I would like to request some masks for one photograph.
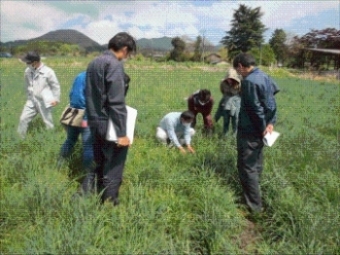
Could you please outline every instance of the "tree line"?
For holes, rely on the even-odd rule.
[[[333,28],[328,28],[320,30],[313,29],[309,32],[301,37],[297,36],[290,37],[283,29],[276,29],[273,33],[268,43],[264,43],[264,33],[267,29],[261,21],[263,14],[260,7],[252,8],[242,4],[234,12],[231,22],[231,28],[222,39],[221,43],[227,51],[227,55],[226,60],[232,61],[233,57],[242,52],[248,52],[254,56],[258,64],[268,66],[272,64],[289,67],[300,68],[309,67],[315,69],[327,69],[331,67],[338,70],[340,67],[340,55],[330,54],[308,50],[310,48],[336,49],[340,49],[340,30]],[[196,41],[194,53],[189,59],[182,55],[185,50],[185,44],[178,36],[171,41],[174,48],[170,53],[169,59],[177,61],[182,61],[187,60],[198,61],[202,59],[202,37],[198,36]]]
[[[76,44],[72,44],[68,43],[51,41],[31,41],[23,45],[11,46],[0,46],[0,52],[10,52],[12,55],[17,56],[24,55],[26,52],[34,50],[38,51],[40,54],[48,56],[82,56],[88,54],[87,50]]]

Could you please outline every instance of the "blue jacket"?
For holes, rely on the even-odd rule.
[[[276,120],[276,103],[274,95],[279,91],[277,84],[266,74],[256,67],[241,81],[241,103],[238,128],[239,132],[244,135],[261,136],[268,124],[275,124]]]
[[[69,95],[70,103],[71,108],[84,109],[86,108],[85,94],[86,82],[86,72],[84,71],[77,75],[77,76],[74,81],[71,89]],[[86,119],[86,115],[85,113],[84,119]]]
[[[70,102],[70,106],[74,108],[81,109],[85,109],[86,107],[85,96],[86,76],[86,72],[84,71],[77,75],[77,76],[74,81],[71,89],[69,94]]]

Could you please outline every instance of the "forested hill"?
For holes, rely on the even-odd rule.
[[[49,32],[39,37],[27,40],[20,40],[9,42],[3,43],[2,46],[9,46],[13,47],[22,45],[26,45],[28,43],[38,41],[63,42],[62,43],[74,44],[78,45],[83,48],[87,51],[99,51],[103,49],[103,46],[93,40],[87,36],[76,30],[66,29],[64,30],[58,30]]]

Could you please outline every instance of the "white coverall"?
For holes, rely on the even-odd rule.
[[[17,130],[21,137],[24,138],[27,131],[28,125],[39,112],[45,124],[47,129],[53,129],[54,127],[52,116],[52,109],[53,107],[49,104],[54,101],[60,102],[60,85],[54,71],[42,63],[36,70],[31,70],[30,68],[26,68],[24,76],[26,85],[27,100],[21,115],[19,125]]]

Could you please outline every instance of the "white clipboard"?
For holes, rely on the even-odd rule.
[[[137,115],[137,110],[129,106],[126,106],[127,111],[127,115],[126,132],[131,144],[133,143],[134,136],[134,132]],[[106,140],[108,141],[112,141],[117,142],[118,138],[117,137],[116,131],[113,124],[111,119],[109,119],[107,132],[106,136]]]
[[[268,133],[263,137],[263,141],[266,146],[271,147],[275,142],[280,135],[281,134],[275,131],[272,131],[272,134]]]
[[[45,108],[53,107],[51,103],[55,101],[54,97],[51,90],[48,88],[44,88],[41,92],[41,96],[43,100],[43,102],[45,106]]]

